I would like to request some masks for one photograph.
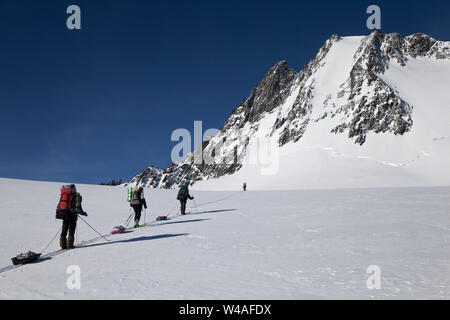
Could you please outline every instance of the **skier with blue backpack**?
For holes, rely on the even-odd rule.
[[[189,194],[188,183],[185,183],[181,185],[176,199],[180,201],[181,206],[180,211],[181,209],[181,215],[185,215],[186,214],[185,210],[186,208],[186,204],[188,199],[192,200],[195,198]]]

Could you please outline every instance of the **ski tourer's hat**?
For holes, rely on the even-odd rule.
[[[70,185],[66,185],[62,186],[62,189],[72,189],[75,194],[76,190],[76,186],[73,184],[68,184]]]

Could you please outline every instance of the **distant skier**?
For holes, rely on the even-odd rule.
[[[147,210],[147,206],[146,201],[144,197],[144,191],[142,187],[137,187],[132,189],[130,202],[130,206],[134,209],[135,214],[134,223],[134,228],[138,228],[143,206]]]
[[[180,188],[178,193],[177,198],[180,202],[181,206],[180,211],[181,209],[181,214],[183,215],[187,214],[185,212],[187,199],[193,200],[195,198],[189,194],[188,183],[184,183]]]
[[[61,249],[73,249],[74,247],[75,233],[78,216],[78,214],[82,215],[87,216],[87,213],[83,211],[81,204],[82,200],[81,194],[77,192],[74,184],[70,185],[66,185],[61,188],[61,195],[59,203],[56,212],[56,218],[63,220],[62,230],[60,238],[60,245]],[[69,235],[66,240],[67,232]]]
[[[245,181],[243,185],[243,190],[246,191],[247,186]]]

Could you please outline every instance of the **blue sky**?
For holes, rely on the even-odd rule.
[[[382,31],[407,35],[417,32],[427,33],[439,40],[450,40],[450,1],[266,1],[100,1],[61,0],[47,1],[0,0],[0,177],[95,184],[115,178],[128,179],[148,166],[155,165],[164,168],[170,164],[170,151],[176,143],[169,141],[172,130],[186,128],[193,132],[194,120],[202,120],[204,129],[221,127],[232,111],[276,62],[286,60],[297,72],[314,56],[325,40],[333,34],[346,35],[368,35],[366,8],[372,4],[380,5],[382,12]],[[82,30],[71,31],[66,28],[66,8],[72,4],[80,5],[82,13]]]

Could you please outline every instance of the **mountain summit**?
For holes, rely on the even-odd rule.
[[[447,165],[450,161],[450,90],[450,42],[442,42],[420,33],[405,37],[396,33],[388,34],[376,31],[365,37],[341,37],[334,35],[324,43],[315,57],[298,74],[284,61],[277,63],[251,92],[248,98],[235,108],[217,135],[204,142],[202,148],[190,154],[179,163],[175,163],[163,170],[153,167],[148,168],[131,180],[128,184],[157,188],[174,188],[187,179],[198,188],[217,189],[237,189],[245,181],[257,189],[314,188],[444,185],[450,184],[450,172]],[[268,174],[261,174],[261,169],[269,164],[250,161],[254,155],[248,150],[259,150],[263,139],[268,141],[272,156],[276,153],[276,167]],[[213,159],[215,163],[194,161],[200,154]]]

